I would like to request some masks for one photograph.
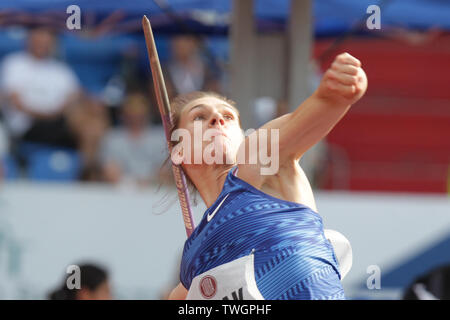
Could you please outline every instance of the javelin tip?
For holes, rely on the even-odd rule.
[[[143,15],[143,16],[142,20],[143,24],[149,24],[150,22],[146,15]]]

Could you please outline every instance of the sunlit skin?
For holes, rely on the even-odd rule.
[[[238,177],[258,189],[277,198],[306,205],[317,212],[314,196],[308,180],[298,162],[305,152],[328,134],[338,121],[342,118],[352,105],[363,96],[367,88],[367,78],[361,66],[361,62],[346,52],[337,56],[331,66],[325,73],[317,90],[294,111],[273,120],[267,123],[253,133],[257,138],[262,130],[279,129],[279,135],[279,171],[273,175],[260,175],[262,163],[251,164],[245,163],[238,163]],[[187,129],[193,138],[193,127],[194,121],[202,121],[203,128],[215,127],[225,133],[229,138],[232,145],[239,145],[238,153],[243,151],[248,155],[248,143],[242,143],[250,138],[243,136],[238,121],[226,114],[233,114],[222,100],[214,98],[202,98],[191,102],[182,110],[179,127]],[[220,194],[227,175],[234,164],[192,165],[183,165],[183,169],[193,182],[207,207],[211,206]],[[188,290],[180,283],[170,294],[169,299],[185,299]],[[270,142],[270,138],[267,142],[267,148],[270,153]],[[202,148],[206,147],[204,142]]]
[[[202,134],[209,130],[215,130],[226,135],[226,137],[218,135],[212,138],[212,141],[199,141],[195,144],[191,143],[191,159],[188,161],[184,160],[182,165],[184,170],[196,187],[205,204],[209,207],[213,204],[221,190],[227,174],[234,164],[238,147],[243,141],[245,137],[239,124],[238,115],[234,109],[223,101],[214,97],[206,97],[193,101],[183,108],[180,118],[179,128],[188,130],[190,134],[192,142],[194,137],[194,123],[201,124]],[[223,159],[224,164],[206,164],[203,160],[201,164],[194,164],[194,156],[195,152],[203,152],[210,143],[222,144],[224,155],[229,157],[234,160],[233,164],[226,164],[226,158]],[[195,150],[196,145],[200,146],[201,150]],[[187,157],[186,153],[182,156]]]

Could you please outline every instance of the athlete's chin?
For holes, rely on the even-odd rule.
[[[223,159],[224,163],[231,164],[229,163],[234,163],[236,159],[237,150],[236,149],[233,145],[231,141],[227,139],[221,146],[221,147],[223,151]]]
[[[213,150],[212,155],[213,161],[209,161],[207,162],[212,162],[212,164],[222,165],[223,164],[234,164],[236,159],[236,155],[234,151],[233,153],[233,150],[222,150],[224,151],[220,154],[216,155],[214,151]]]

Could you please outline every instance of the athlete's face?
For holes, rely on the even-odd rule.
[[[180,116],[180,120],[178,128],[186,129],[190,134],[191,140],[191,163],[194,163],[194,153],[201,151],[201,155],[210,154],[215,155],[215,151],[209,152],[213,149],[222,150],[223,154],[222,163],[230,163],[229,161],[235,162],[237,150],[244,138],[243,132],[240,126],[239,117],[238,113],[234,108],[224,101],[215,97],[204,97],[192,101],[185,106],[181,112]]]

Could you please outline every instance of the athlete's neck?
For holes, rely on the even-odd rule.
[[[229,171],[234,165],[222,164],[224,165],[192,165],[184,166],[183,168],[186,173],[194,184],[205,204],[209,208],[216,201],[222,190],[227,175]]]

